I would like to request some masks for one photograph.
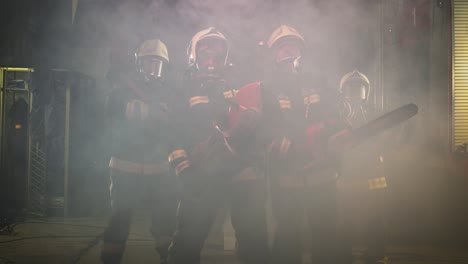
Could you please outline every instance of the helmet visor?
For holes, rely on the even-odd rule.
[[[279,71],[283,72],[287,72],[296,74],[300,72],[301,60],[301,49],[298,45],[298,42],[290,39],[288,39],[280,43],[279,43],[275,49],[275,63]]]
[[[140,61],[140,73],[152,78],[161,78],[162,76],[163,64],[163,60],[160,59],[156,57],[143,57]]]
[[[365,83],[364,85],[361,81],[355,80],[356,81],[353,80],[346,83],[343,88],[343,95],[347,98],[351,100],[366,100],[367,98],[367,89]]]
[[[285,60],[283,59],[294,57],[294,58],[301,57],[301,49],[298,45],[297,41],[287,40],[278,45],[276,49],[275,56],[275,61],[278,62]]]

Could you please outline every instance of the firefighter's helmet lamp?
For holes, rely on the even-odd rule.
[[[369,80],[366,75],[356,70],[355,70],[346,74],[341,78],[339,90],[340,94],[345,98],[350,101],[357,102],[366,102],[369,96],[370,84]]]
[[[137,50],[135,54],[137,67],[139,72],[144,76],[147,81],[161,80],[164,74],[165,67],[169,62],[168,51],[166,46],[161,40],[157,39],[153,39],[144,41]]]
[[[198,32],[193,36],[188,48],[188,63],[189,67],[195,70],[199,75],[207,77],[219,77],[227,65],[229,49],[227,40],[223,34],[214,28],[211,27]]]

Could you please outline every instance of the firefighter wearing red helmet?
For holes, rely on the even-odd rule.
[[[129,232],[131,217],[138,204],[143,199],[142,194],[149,194],[151,201],[151,230],[156,242],[156,247],[161,259],[160,263],[166,263],[168,247],[171,242],[175,226],[174,220],[176,212],[177,202],[176,192],[177,188],[177,183],[174,177],[170,175],[169,167],[166,161],[168,150],[164,143],[168,141],[169,133],[169,100],[170,90],[164,79],[169,59],[166,45],[160,39],[151,39],[143,42],[135,53],[136,61],[136,70],[130,73],[120,74],[114,82],[114,88],[107,99],[107,110],[109,135],[111,142],[111,158],[109,164],[111,183],[110,187],[112,214],[103,236],[103,246],[101,252],[101,259],[103,263],[120,263],[125,247]]]
[[[199,263],[202,248],[219,209],[226,201],[230,209],[231,218],[237,241],[237,254],[243,263],[266,263],[267,253],[266,225],[262,210],[263,206],[262,180],[255,172],[255,168],[251,165],[248,155],[240,155],[237,145],[241,140],[233,140],[229,132],[242,129],[230,129],[228,112],[230,108],[235,104],[232,100],[237,93],[226,80],[228,67],[229,46],[226,37],[216,29],[211,27],[198,32],[193,36],[188,49],[188,70],[180,92],[184,94],[178,101],[175,134],[173,150],[168,159],[170,164],[181,181],[183,190],[178,210],[176,235],[170,250],[170,264]]]
[[[339,120],[338,110],[333,107],[335,99],[324,90],[325,83],[321,78],[302,74],[301,59],[304,55],[305,47],[304,37],[295,29],[284,24],[275,29],[266,43],[270,53],[270,65],[266,66],[269,70],[264,81],[249,84],[240,89],[234,101],[244,108],[255,109],[259,114],[256,131],[260,136],[254,137],[268,142],[266,150],[268,159],[267,172],[271,182],[272,207],[276,222],[276,229],[271,259],[273,263],[302,263],[302,226],[303,212],[307,212],[311,234],[311,253],[313,263],[338,263],[335,248],[337,240],[336,227],[336,174],[334,170],[316,172],[305,175],[296,173],[298,169],[309,161],[326,156],[328,140],[333,136],[346,128]],[[243,110],[240,108],[231,110],[232,122],[236,123],[236,115]],[[305,82],[306,77],[311,80]]]

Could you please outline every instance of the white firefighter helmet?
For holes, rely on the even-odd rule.
[[[138,71],[144,75],[148,78],[161,78],[163,69],[169,61],[168,51],[166,45],[159,39],[152,39],[150,40],[145,40],[138,48],[135,53],[136,62],[138,69]]]
[[[143,42],[137,50],[135,55],[137,59],[146,56],[157,56],[162,58],[169,62],[168,50],[167,49],[166,45],[159,39],[153,39],[151,40],[147,40]]]
[[[209,39],[215,39],[219,40],[224,43],[225,47],[225,52],[223,60],[223,66],[227,65],[229,50],[228,42],[225,36],[219,31],[213,27],[208,28],[200,31],[195,34],[192,38],[188,47],[187,51],[188,59],[188,63],[189,67],[196,65],[197,61],[197,46],[202,40]]]
[[[358,99],[366,102],[369,96],[370,86],[370,82],[367,76],[357,70],[355,70],[346,74],[342,77],[340,81],[339,92],[345,97],[349,99]]]

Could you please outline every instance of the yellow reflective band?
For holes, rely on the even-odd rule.
[[[209,103],[209,98],[206,96],[193,96],[195,97],[191,97],[189,101],[190,107],[192,107],[198,104],[204,103],[206,103],[204,104]]]
[[[167,163],[139,163],[131,161],[126,160],[122,160],[114,157],[111,157],[109,164],[109,168],[115,170],[132,174],[145,175],[158,175],[167,173],[169,171],[169,167]]]
[[[170,163],[175,160],[180,158],[184,158],[187,157],[187,154],[185,150],[181,149],[176,149],[178,150],[174,150],[168,157],[168,162]]]
[[[227,91],[223,93],[225,98],[227,99],[232,98],[237,95],[238,91],[239,90],[230,90],[228,91]]]
[[[179,176],[181,172],[182,172],[189,167],[190,167],[190,163],[189,160],[185,160],[183,161],[178,164],[177,165],[175,169],[175,172],[177,176]]]
[[[169,169],[168,163],[162,163],[158,164],[143,164],[143,175],[161,175],[166,173],[170,170]]]
[[[291,102],[290,100],[286,100],[282,99],[284,100],[279,100],[280,107],[283,109],[290,109],[291,107]]]
[[[139,118],[143,120],[149,115],[149,109],[147,104],[140,100],[131,100],[131,101],[127,103],[126,110],[126,117],[130,119],[135,117],[135,108],[139,106],[140,114]]]
[[[383,189],[387,188],[387,184],[386,179],[385,177],[379,177],[381,178],[376,178],[368,179],[369,190]]]
[[[320,101],[320,95],[318,94],[311,94],[313,95],[305,96],[304,99],[304,104],[307,105],[316,103]]]

